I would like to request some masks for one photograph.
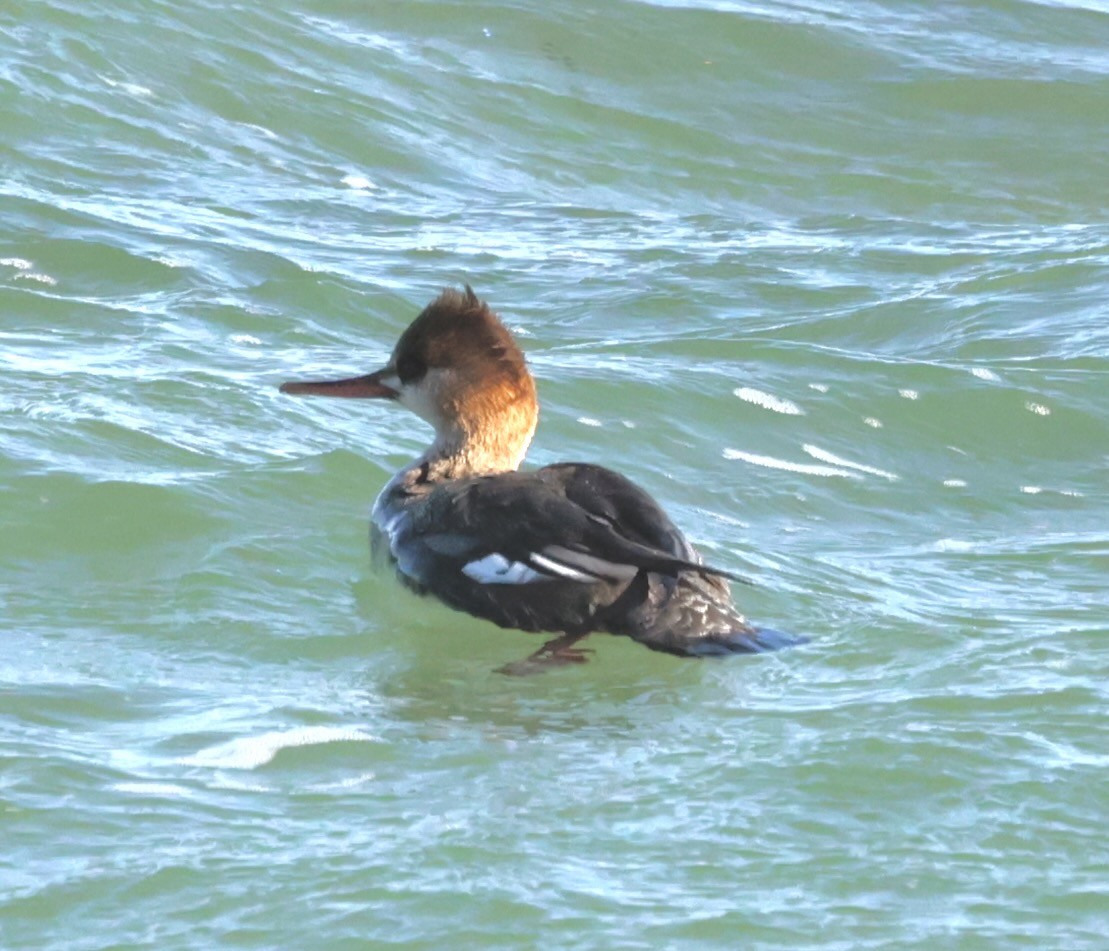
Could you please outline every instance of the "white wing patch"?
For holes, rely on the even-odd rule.
[[[639,571],[635,566],[610,560],[583,552],[571,550],[559,545],[549,545],[542,550],[542,554],[533,554],[530,559],[533,564],[539,564],[540,558],[551,565],[551,569],[575,580],[591,582],[603,580],[618,582],[631,580]]]
[[[550,558],[534,552],[530,557],[532,564],[553,574],[566,579],[581,582],[593,582],[598,580],[596,576],[583,573],[568,565],[562,564]]]
[[[511,561],[499,553],[492,553],[482,558],[469,562],[462,566],[462,572],[477,582],[485,584],[525,584],[538,581],[549,580],[550,576],[542,573],[521,562]]]
[[[570,581],[589,584],[605,581],[629,581],[639,570],[633,566],[609,561],[598,557],[552,545],[544,548],[541,553],[534,552],[529,554],[526,562],[514,561],[499,553],[493,553],[464,564],[461,570],[467,576],[482,584],[526,584],[545,581]]]

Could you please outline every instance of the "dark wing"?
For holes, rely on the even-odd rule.
[[[541,469],[538,474],[543,479],[559,486],[566,498],[587,513],[590,519],[629,542],[688,564],[700,564],[700,559],[684,536],[650,495],[630,480],[613,470],[590,464],[560,463]]]
[[[633,637],[651,648],[681,654],[704,654],[766,649],[732,606],[723,571],[705,566],[680,531],[646,492],[616,472],[594,465],[560,464],[528,473],[506,473],[437,485],[390,530],[390,546],[402,577],[415,589],[433,594],[451,606],[502,625],[526,630],[580,633],[603,629]]]
[[[433,485],[387,529],[393,557],[404,580],[417,589],[434,594],[451,605],[503,625],[531,630],[591,629],[598,626],[597,613],[612,603],[637,575],[645,570],[675,575],[683,570],[712,571],[700,567],[695,552],[659,507],[645,492],[617,473],[594,466],[565,464],[529,473],[507,473]]]
[[[415,533],[438,554],[465,559],[458,567],[472,577],[489,575],[492,583],[528,583],[562,579],[585,583],[596,581],[626,581],[642,570],[675,575],[684,570],[729,577],[728,572],[702,565],[696,552],[660,507],[644,490],[616,472],[594,465],[558,464],[530,473],[507,473],[443,485],[432,492]],[[506,564],[522,565],[498,582],[495,569],[500,555]],[[488,569],[475,565],[474,556],[489,557]]]

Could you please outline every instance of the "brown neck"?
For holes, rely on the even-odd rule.
[[[461,417],[450,426],[438,429],[434,442],[416,464],[429,463],[428,478],[436,481],[492,474],[516,470],[522,462],[536,427],[537,413],[534,402],[518,401],[507,407],[501,407],[493,417],[471,418]]]

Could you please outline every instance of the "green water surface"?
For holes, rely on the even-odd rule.
[[[1100,2],[814,2],[410,3],[14,0],[0,14],[0,949],[423,948],[1102,949],[1109,933],[1109,751],[1105,729],[1109,619],[1109,10]],[[530,464],[583,459],[615,466],[654,493],[711,561],[756,581],[734,593],[754,621],[812,637],[803,649],[718,663],[680,660],[597,635],[590,663],[528,679],[493,673],[539,643],[414,598],[369,565],[367,514],[387,476],[426,445],[427,428],[390,406],[282,398],[282,379],[373,370],[407,323],[440,288],[467,281],[503,315],[527,351],[544,406]]]

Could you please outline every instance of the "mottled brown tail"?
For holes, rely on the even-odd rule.
[[[777,650],[805,643],[809,639],[751,625],[733,607],[727,585],[719,578],[690,571],[671,577],[645,572],[640,575],[614,607],[610,632],[628,636],[652,649],[684,656],[718,656],[739,653],[757,653]]]

